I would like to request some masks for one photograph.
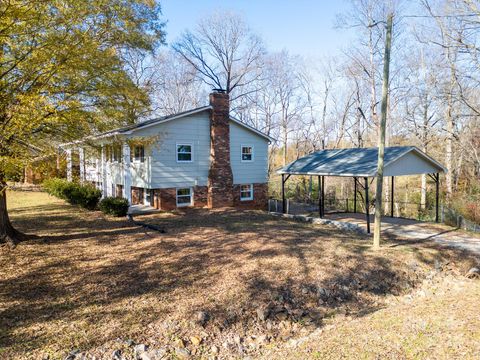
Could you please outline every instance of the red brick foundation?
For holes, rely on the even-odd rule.
[[[206,186],[198,186],[194,188],[194,207],[204,207],[208,206],[208,187]]]
[[[176,188],[169,188],[165,189],[153,189],[153,206],[158,209],[169,211],[173,210],[177,208],[176,199]],[[207,207],[207,202],[208,191],[206,186],[197,186],[193,188],[193,207]]]
[[[232,193],[233,199],[233,206],[242,209],[251,209],[266,210],[268,203],[268,184],[264,183],[255,183],[253,186],[253,200],[241,201],[240,198],[240,185],[234,185]],[[177,209],[176,200],[176,188],[168,188],[166,189],[162,189],[146,190],[148,191],[152,191],[152,206],[159,210],[169,211]],[[197,186],[193,188],[194,196],[193,207],[200,208],[209,207],[208,200],[209,195],[207,186]],[[140,188],[132,188],[132,204],[134,200],[133,194],[135,189],[136,190]],[[143,190],[141,195],[143,196]]]
[[[248,200],[240,201],[240,186],[241,185],[237,184],[233,186],[234,206],[238,208],[249,209],[266,210],[268,205],[268,183],[253,183],[253,200]]]

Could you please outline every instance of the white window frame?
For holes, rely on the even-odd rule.
[[[119,145],[112,145],[112,162],[115,163],[122,163],[123,151],[121,146]],[[117,159],[115,159],[116,152],[118,156],[119,154],[119,158]]]
[[[241,144],[240,154],[240,158],[241,162],[247,162],[245,163],[253,162],[254,160],[254,146],[249,144]],[[243,157],[243,148],[244,148],[247,147],[251,148],[251,160],[244,160]]]
[[[113,149],[111,145],[105,145],[105,162],[109,163],[113,162]]]
[[[176,143],[175,150],[175,155],[177,164],[178,163],[192,163],[194,160],[194,148],[193,143],[183,142],[179,143]],[[178,157],[179,152],[178,151],[179,146],[190,146],[191,148],[191,153],[190,151],[191,159],[189,160],[179,160]]]
[[[194,192],[192,187],[179,187],[177,188],[176,189],[176,206],[179,207],[186,207],[193,206],[194,202]],[[178,196],[179,198],[178,191],[178,190],[182,190],[184,189],[189,189],[190,191],[190,203],[183,203],[179,204],[178,201]],[[182,197],[186,197],[188,195],[179,195]]]
[[[254,193],[253,184],[240,184],[240,201],[250,201],[254,199]],[[249,186],[250,188],[250,197],[242,197],[242,186]]]
[[[146,159],[145,151],[146,153],[145,145],[141,144],[137,145],[133,145],[131,151],[131,161],[134,163],[145,163],[145,157]],[[138,159],[136,159],[135,152],[135,148],[138,147],[143,147],[143,160],[142,162],[142,158]]]

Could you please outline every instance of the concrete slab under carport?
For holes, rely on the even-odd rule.
[[[417,221],[417,220],[402,218],[382,217],[382,233],[401,240],[432,241],[445,246],[458,248],[472,252],[480,255],[480,235],[468,232],[446,225],[437,223]],[[327,219],[354,224],[363,229],[366,230],[365,214],[359,213],[327,213],[325,217]],[[374,220],[372,215],[371,217],[372,224]]]

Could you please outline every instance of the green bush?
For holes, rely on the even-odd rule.
[[[74,197],[75,203],[79,204],[82,207],[87,209],[92,210],[96,209],[102,194],[102,192],[94,186],[90,184],[86,184],[84,185],[79,185],[75,188],[73,193]]]
[[[78,205],[84,208],[91,210],[96,208],[101,197],[101,191],[97,189],[91,184],[80,184],[62,179],[54,178],[43,181],[43,187],[47,193],[54,196],[67,201],[71,204]]]
[[[100,201],[99,206],[100,209],[103,213],[119,217],[122,216],[126,216],[128,211],[129,205],[128,200],[124,198],[112,197],[106,197]]]
[[[48,179],[43,182],[43,187],[45,191],[51,195],[62,199],[67,200],[69,194],[74,185],[75,184],[64,179],[52,178],[53,179]]]

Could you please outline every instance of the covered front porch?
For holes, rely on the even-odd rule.
[[[123,140],[109,137],[90,141],[66,144],[60,148],[66,160],[66,168],[67,180],[71,181],[75,179],[81,182],[88,182],[93,184],[102,191],[102,197],[112,196],[122,197],[128,199],[129,203],[137,205],[143,205],[144,199],[137,199],[133,178],[145,173],[144,169],[147,165],[145,162],[145,157],[143,151],[137,151],[137,146],[131,146],[124,138]]]

